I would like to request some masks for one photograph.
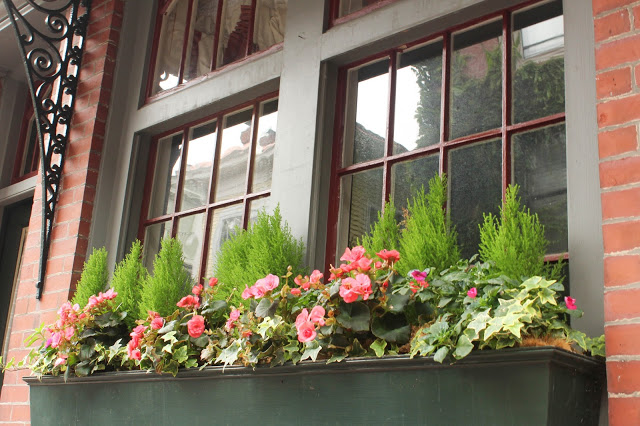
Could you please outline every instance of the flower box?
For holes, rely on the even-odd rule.
[[[605,362],[551,347],[475,351],[453,365],[444,365],[427,358],[402,356],[350,359],[337,363],[311,362],[272,368],[261,366],[254,368],[234,366],[181,370],[177,377],[134,371],[96,374],[85,378],[72,377],[66,382],[60,377],[24,378],[30,387],[32,425],[65,424],[111,425],[116,424],[239,424],[355,424],[545,425],[597,425],[602,388],[605,378]]]

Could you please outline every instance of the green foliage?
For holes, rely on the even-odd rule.
[[[149,275],[144,283],[141,298],[141,303],[139,307],[139,318],[145,318],[149,310],[157,312],[162,316],[166,316],[175,311],[177,302],[188,292],[193,283],[190,274],[185,268],[181,243],[177,239],[171,238],[162,240],[161,248],[154,261],[154,266],[153,275]]]
[[[362,241],[358,244],[363,246],[368,254],[372,256],[384,249],[391,250],[395,250],[399,249],[400,230],[395,218],[396,214],[396,209],[392,199],[385,204],[383,213],[378,212],[378,219],[371,227],[370,233],[362,237]]]
[[[95,295],[107,289],[108,282],[107,253],[106,248],[96,249],[94,248],[92,253],[85,263],[81,277],[77,284],[75,294],[72,300],[74,304],[78,304],[82,307],[86,305],[90,296]]]
[[[286,222],[282,218],[278,206],[271,215],[263,211],[259,212],[256,220],[246,231],[237,229],[234,235],[224,242],[217,256],[214,268],[214,275],[219,281],[219,296],[230,299],[230,303],[236,306],[245,302],[239,297],[246,284],[251,286],[259,279],[271,274],[282,276],[287,273],[287,268],[291,265],[294,276],[304,273],[303,259],[304,255],[304,245],[301,240],[295,240]]]
[[[129,328],[134,328],[136,318],[145,318],[139,315],[142,289],[143,284],[147,278],[148,273],[142,262],[142,244],[136,240],[132,245],[129,253],[117,266],[114,272],[111,285],[118,294],[116,300],[119,305],[121,310],[126,311],[128,315],[125,321]]]
[[[528,209],[521,205],[518,195],[519,185],[510,185],[507,189],[505,199],[500,209],[500,217],[493,216],[492,214],[484,215],[484,222],[480,227],[480,241],[479,254],[484,261],[492,261],[500,272],[511,277],[524,278],[534,276],[549,276],[554,279],[561,279],[560,266],[552,267],[544,264],[544,258],[548,244],[544,234],[544,226],[540,224],[537,214],[532,214]]]
[[[434,176],[429,182],[429,191],[426,195],[423,189],[415,195],[408,206],[408,216],[406,220],[406,227],[402,232],[400,238],[400,251],[401,257],[396,268],[401,275],[406,275],[412,269],[424,269],[428,267],[434,267],[438,270],[442,270],[456,263],[461,258],[457,242],[457,234],[448,217],[444,207],[447,200],[446,177]]]

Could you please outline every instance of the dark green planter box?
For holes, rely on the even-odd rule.
[[[354,359],[328,365],[320,362],[274,368],[214,367],[181,371],[177,378],[138,371],[99,374],[88,378],[73,378],[66,383],[59,377],[25,378],[30,387],[32,425],[203,425],[222,424],[245,425],[385,424],[396,425],[597,425],[602,387],[604,383],[604,362],[553,348],[532,348],[475,352],[455,365],[441,365],[428,358],[391,357],[380,359]]]

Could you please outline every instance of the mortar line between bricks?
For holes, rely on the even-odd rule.
[[[615,159],[612,157],[608,157],[604,159],[599,159],[599,164],[605,164],[614,161],[624,160],[624,159],[640,157],[640,150],[635,150],[637,151],[630,151],[630,152],[618,155]]]
[[[621,320],[609,321],[605,322],[605,328],[608,326],[627,325],[631,325],[640,324],[640,317],[635,317],[637,318],[619,319]]]
[[[637,248],[633,249],[622,251],[615,252],[605,253],[605,258],[608,257],[619,257],[629,255],[635,255],[640,254],[640,248]]]
[[[601,193],[610,193],[625,190],[640,188],[640,182],[636,182],[634,183],[630,183],[613,187],[601,188]]]
[[[614,218],[603,220],[603,225],[608,225],[615,224],[632,222],[636,222],[640,221],[640,216],[632,216],[630,217],[624,217]]]
[[[640,124],[640,120],[636,119],[637,120],[632,120],[624,123],[618,124],[602,127],[598,126],[598,133],[614,131],[615,130],[621,129],[633,126],[638,126],[636,125]],[[605,102],[600,102],[603,103]]]
[[[640,361],[640,355],[611,355],[606,358],[607,362],[612,361],[610,362],[631,361]]]
[[[610,9],[605,10],[597,14],[594,14],[594,19],[599,18],[618,11],[625,9],[632,8],[635,6],[640,5],[640,1],[637,1],[632,3]]]
[[[634,66],[639,64],[640,63],[636,60],[632,61],[628,61],[620,63],[610,66],[602,68],[598,68],[596,64],[596,75],[600,74],[604,72],[617,70],[627,66],[636,67]],[[640,32],[637,34],[635,35],[640,35]],[[598,49],[597,47],[596,50]]]
[[[605,294],[610,293],[614,293],[618,291],[631,290],[636,289],[640,289],[640,282],[635,282],[637,283],[631,283],[623,285],[611,286],[607,287],[606,286],[604,290]]]
[[[640,397],[640,391],[637,391],[630,394],[609,392],[608,395],[609,398],[635,398]]]

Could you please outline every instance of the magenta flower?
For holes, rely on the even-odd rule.
[[[467,296],[472,299],[476,298],[477,294],[477,289],[474,287],[473,287],[467,291]]]
[[[411,270],[411,275],[417,282],[421,282],[426,280],[427,274],[426,272],[417,270],[413,270],[412,272]]]
[[[572,310],[576,310],[577,308],[576,303],[575,305],[576,299],[573,298],[569,296],[567,296],[564,298],[567,309]]]

